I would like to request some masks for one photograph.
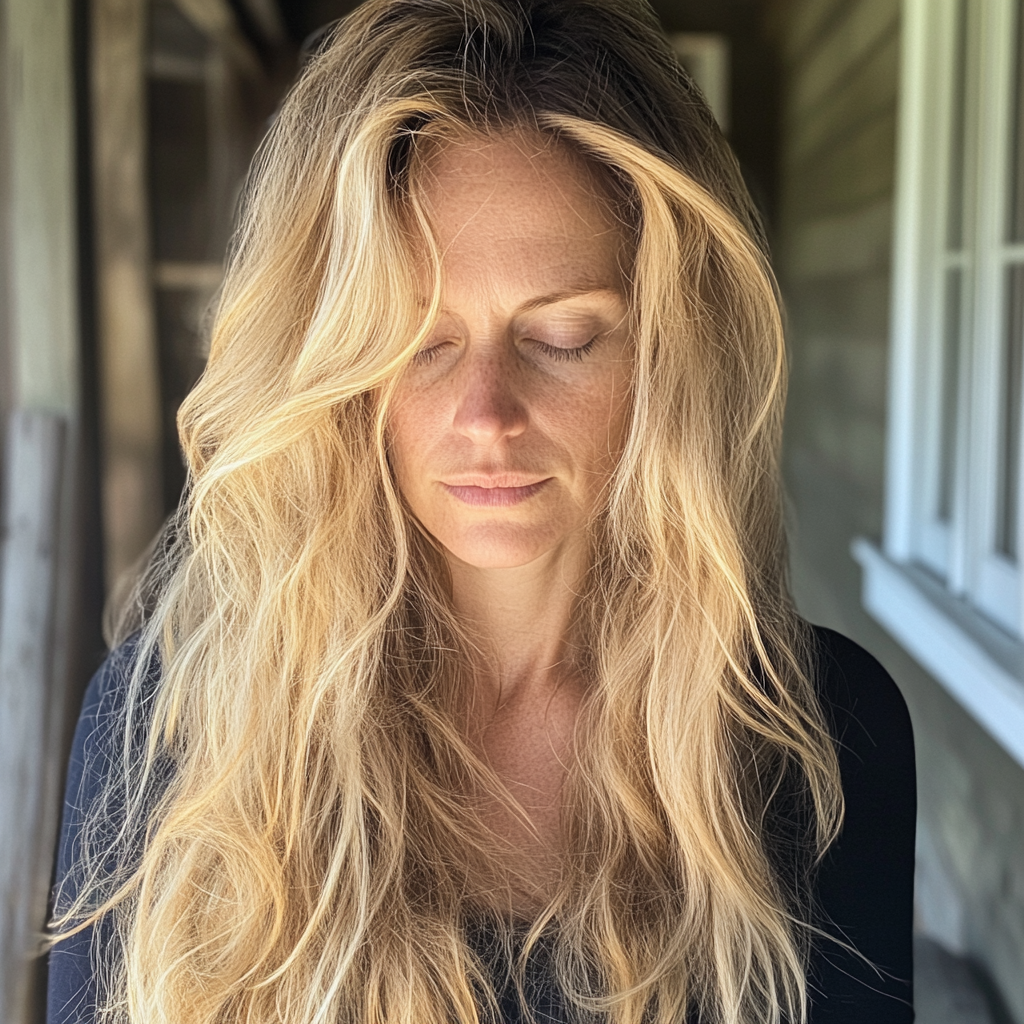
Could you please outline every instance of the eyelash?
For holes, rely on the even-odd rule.
[[[550,345],[533,339],[533,344],[539,348],[547,357],[557,361],[581,361],[592,349],[598,340],[596,336],[582,346],[571,348],[566,348]],[[442,346],[438,345],[419,351],[414,357],[414,361],[423,364],[432,362]]]
[[[596,336],[584,345],[573,348],[564,348],[549,345],[538,341],[534,343],[550,358],[560,361],[580,361],[590,352],[597,340]]]

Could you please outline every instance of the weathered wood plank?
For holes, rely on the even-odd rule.
[[[264,39],[275,45],[285,45],[287,41],[287,35],[281,14],[276,0],[241,0],[243,6],[257,25]]]
[[[146,29],[144,0],[95,0],[92,4],[92,113],[94,129],[95,193],[102,419],[105,462],[103,490],[107,585],[109,589],[143,550],[161,523],[163,503],[161,476],[161,421],[156,343],[150,279],[149,213],[146,186],[145,55]]]
[[[0,917],[0,1019],[5,1024],[33,1024],[42,1019],[38,985],[43,962],[28,960],[36,933],[44,927],[64,764],[69,687],[81,682],[71,665],[83,620],[80,547],[85,519],[79,486],[83,476],[69,454],[79,440],[80,342],[72,0],[3,0],[0,39],[0,152],[3,164],[0,218],[2,315],[0,371],[6,406],[1,428],[6,454],[0,462],[5,509],[0,509],[0,528],[7,529],[0,551]],[[24,527],[33,524],[40,546],[27,542]],[[8,420],[8,408],[37,410]]]
[[[0,552],[0,780],[0,897],[4,911],[0,918],[0,1013],[5,1024],[28,1024],[32,1010],[32,957],[37,947],[36,937],[45,917],[51,868],[47,781],[51,758],[49,714],[55,703],[52,685],[51,661],[54,637],[55,576],[63,454],[66,428],[63,416],[22,410],[13,413],[8,425],[4,475],[3,542]]]
[[[886,197],[852,211],[798,222],[791,225],[781,256],[781,271],[787,280],[793,282],[860,274],[889,265],[891,256],[892,216],[892,198]]]
[[[882,38],[879,45],[867,54],[839,90],[832,93],[822,102],[787,125],[784,158],[786,169],[797,174],[802,165],[813,160],[870,120],[889,115],[896,104],[899,54],[899,37],[894,33]]]
[[[849,69],[864,53],[877,45],[880,39],[894,35],[898,30],[899,0],[860,0],[850,4],[844,17],[836,23],[829,34],[794,72],[789,85],[787,101],[788,119],[794,120],[813,107],[843,80]]]
[[[9,346],[11,377],[8,381],[10,407],[34,407],[70,413],[78,404],[77,241],[75,233],[75,170],[70,0],[5,0],[2,13],[4,23],[0,38],[0,70],[3,80],[0,99],[4,106],[0,142],[8,194],[6,208],[0,216],[0,239],[7,241],[6,307],[0,344]]]
[[[838,140],[814,161],[805,165],[799,174],[791,174],[785,179],[781,206],[787,223],[792,225],[796,218],[804,220],[856,211],[879,200],[892,197],[895,151],[896,111],[892,109],[884,115],[870,120],[845,139]]]
[[[777,0],[768,13],[774,37],[778,39],[780,54],[785,65],[790,68],[802,61],[813,48],[819,37],[827,32],[828,26],[847,5],[850,0]]]
[[[239,29],[235,16],[227,0],[175,0],[176,5],[191,22],[218,45],[231,62],[245,75],[253,80],[261,80],[263,74],[258,55],[252,46]]]
[[[790,326],[797,336],[810,332],[826,333],[835,338],[849,338],[853,344],[866,337],[885,339],[889,326],[890,264],[887,252],[884,261],[875,266],[876,259],[864,260],[864,269],[853,273],[848,270],[834,276],[816,276],[800,280],[786,279],[787,306]],[[880,238],[885,227],[877,232]]]

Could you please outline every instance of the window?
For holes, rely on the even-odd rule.
[[[900,223],[901,232],[917,229],[917,265],[895,300],[908,307],[903,317],[916,337],[896,341],[914,351],[915,371],[892,397],[916,409],[911,452],[905,452],[900,472],[907,483],[891,516],[893,552],[928,567],[949,588],[1012,634],[1021,634],[1020,568],[1020,476],[1021,358],[1024,333],[1024,134],[1021,130],[1021,3],[1017,0],[926,0],[923,27],[931,45],[922,72],[919,131],[925,127],[918,156],[917,225]]]
[[[858,541],[854,553],[865,568],[865,605],[998,736],[1011,724],[1018,738],[1009,743],[1024,764],[1024,610],[1021,563],[1024,556],[1021,419],[1024,372],[1024,0],[904,0],[902,30],[904,35],[894,264],[884,553]]]

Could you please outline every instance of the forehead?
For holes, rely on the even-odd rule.
[[[618,287],[621,283],[625,231],[617,219],[611,194],[597,172],[576,153],[546,136],[520,133],[494,136],[467,135],[430,146],[417,163],[413,184],[440,249],[447,275],[515,274],[528,278],[554,277],[587,280],[599,286]]]

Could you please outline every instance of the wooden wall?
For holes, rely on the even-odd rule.
[[[45,959],[36,956],[47,913],[67,754],[85,683],[105,653],[100,632],[104,551],[110,581],[144,548],[166,512],[161,462],[177,464],[170,503],[176,503],[183,475],[173,434],[163,459],[164,420],[172,420],[182,372],[166,388],[166,356],[182,356],[170,369],[198,373],[198,313],[216,286],[239,178],[295,61],[267,0],[244,0],[262,46],[242,35],[228,0],[157,0],[0,0],[0,839],[0,1022],[34,1024],[44,1016]],[[213,83],[204,93],[213,142],[209,161],[217,186],[198,190],[210,201],[200,214],[221,233],[200,264],[150,244],[151,224],[182,196],[146,170],[163,157],[168,125],[145,123],[168,106],[166,84],[193,77],[194,66],[163,44],[164,8],[210,38],[211,59],[199,68]],[[160,301],[190,313],[188,322],[168,332]],[[237,111],[229,105],[232,84],[244,77],[249,105]],[[107,514],[101,515],[101,465]]]
[[[917,911],[919,926],[954,950],[976,958],[992,976],[1016,1019],[1024,1018],[1024,772],[860,607],[860,572],[848,553],[853,536],[881,534],[890,269],[900,35],[899,0],[772,0],[768,19],[782,67],[780,196],[777,263],[788,308],[792,375],[784,463],[792,501],[794,585],[806,616],[844,631],[877,655],[897,679],[910,705],[916,731],[920,796]]]
[[[45,921],[71,706],[87,678],[92,639],[83,606],[89,596],[92,556],[83,540],[97,522],[88,487],[91,446],[86,403],[82,399],[84,319],[80,291],[78,176],[76,138],[74,5],[68,0],[0,0],[0,429],[4,440],[0,463],[0,875],[0,1021],[23,1024],[42,1019],[43,960],[36,958],[38,930]]]

